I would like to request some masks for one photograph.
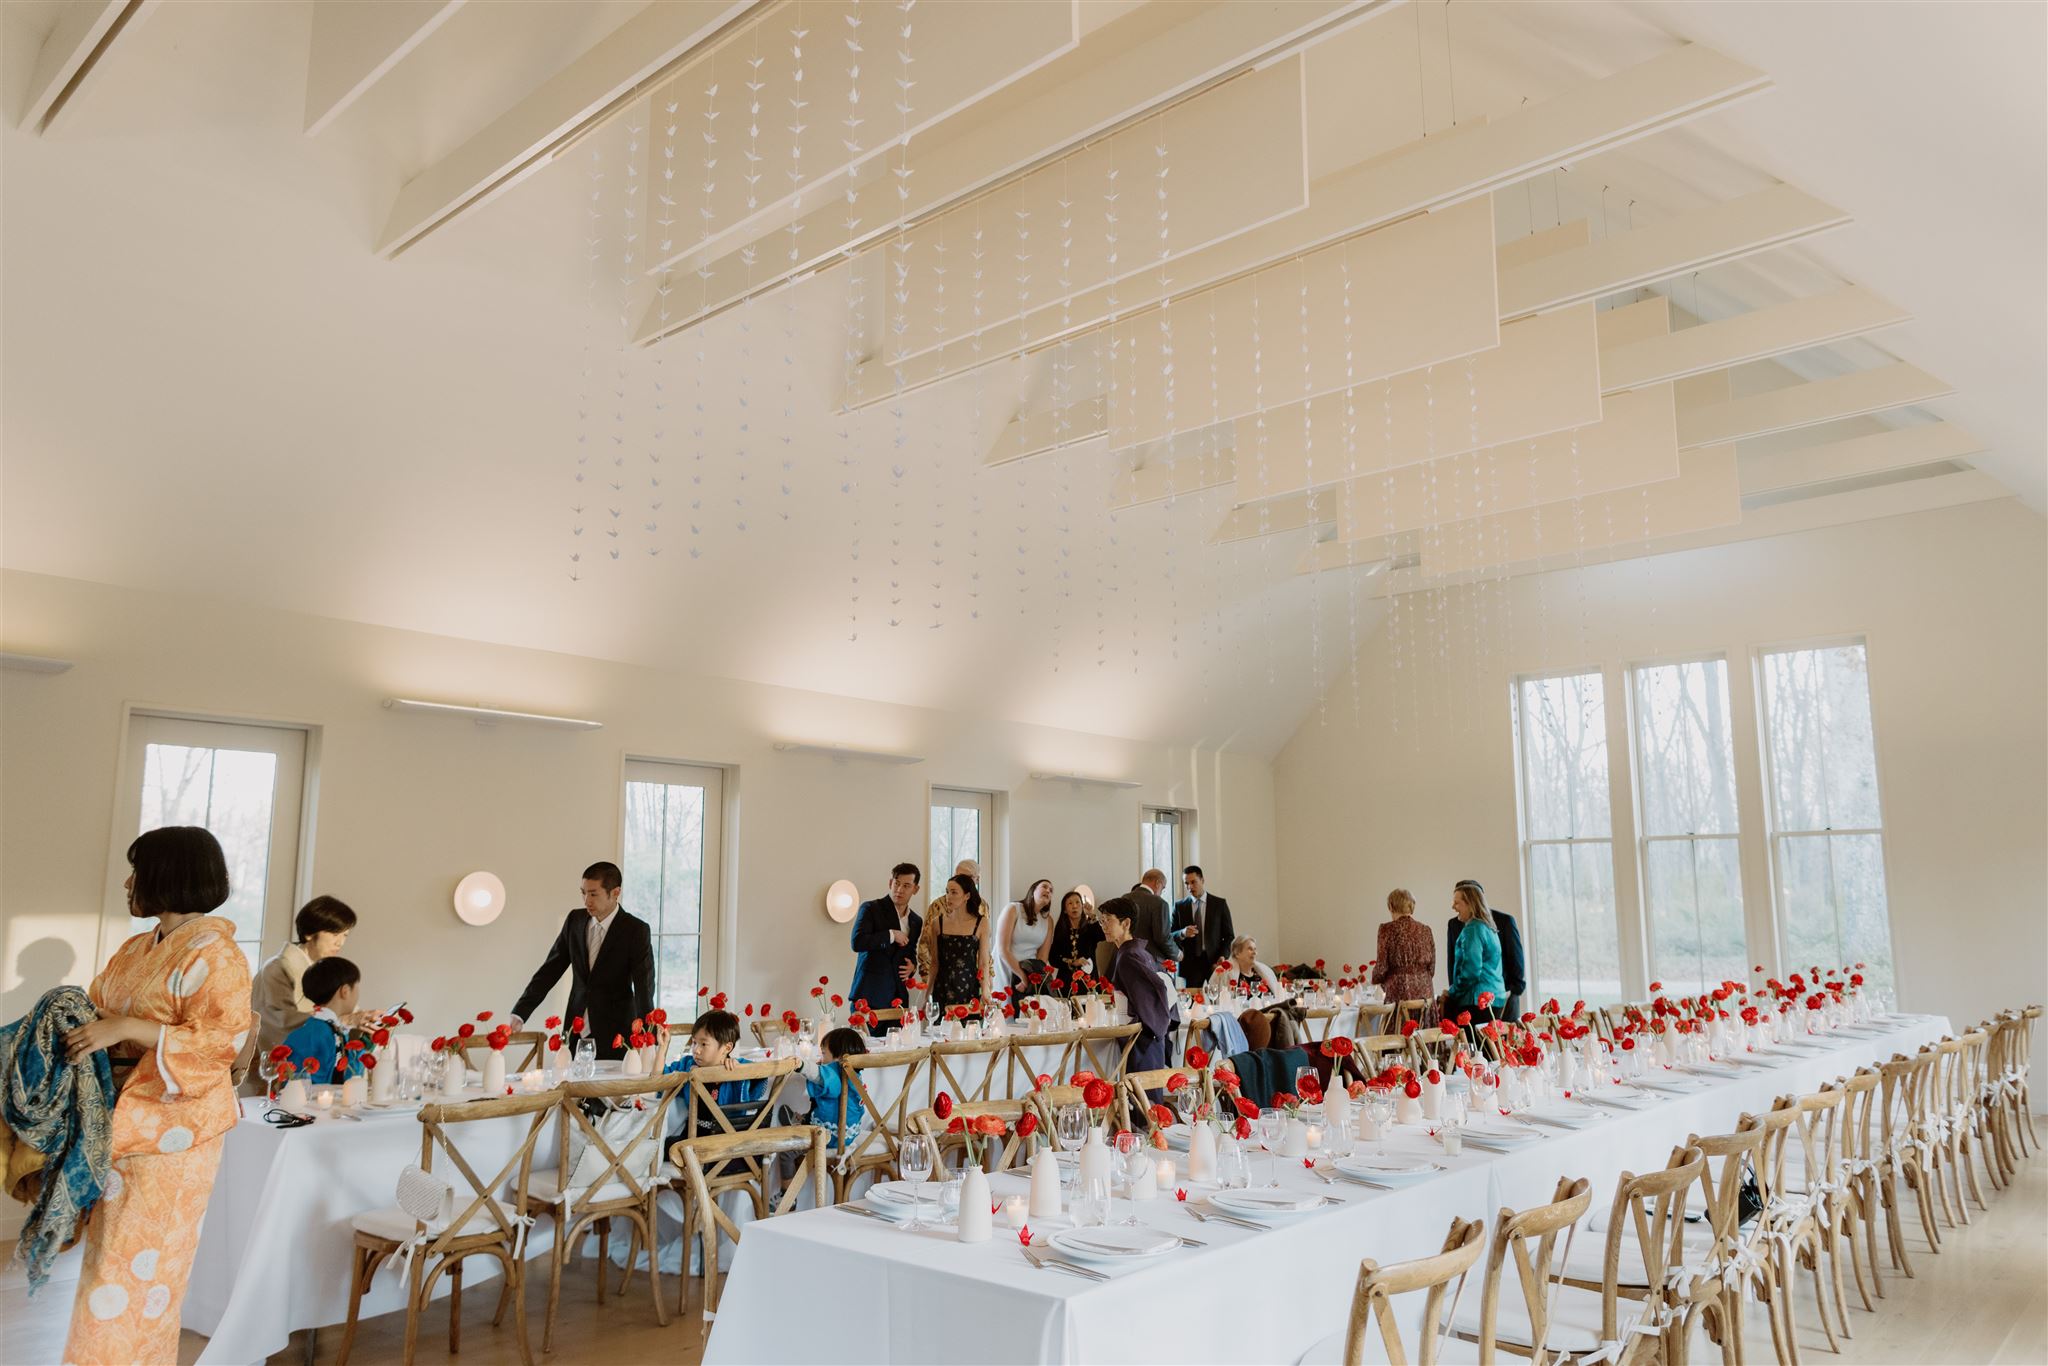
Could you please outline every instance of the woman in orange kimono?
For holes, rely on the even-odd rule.
[[[79,1366],[113,1363],[176,1366],[181,1304],[226,1132],[240,1119],[231,1070],[252,1023],[250,969],[230,921],[208,914],[228,900],[229,884],[222,849],[210,833],[200,827],[166,827],[143,834],[129,848],[128,906],[131,916],[157,918],[156,928],[126,940],[88,990],[101,1018],[66,1035],[67,1051],[74,1061],[102,1048],[134,1063],[113,1111],[110,1176],[87,1228],[83,1264],[64,1360]]]

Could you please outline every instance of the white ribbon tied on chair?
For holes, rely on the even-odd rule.
[[[1710,1270],[1689,1266],[1678,1266],[1667,1270],[1657,1293],[1645,1298],[1635,1319],[1623,1330],[1619,1339],[1603,1339],[1594,1351],[1573,1359],[1581,1366],[1595,1366],[1599,1363],[1619,1363],[1629,1341],[1639,1335],[1661,1335],[1677,1315],[1673,1296],[1676,1291],[1692,1284],[1702,1276],[1712,1274]]]

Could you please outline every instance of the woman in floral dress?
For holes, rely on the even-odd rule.
[[[1428,926],[1414,918],[1415,901],[1408,891],[1398,888],[1389,893],[1387,903],[1390,918],[1379,927],[1376,958],[1371,981],[1382,986],[1387,1001],[1428,1000],[1434,997],[1433,979],[1435,960],[1433,935]]]
[[[74,1061],[106,1048],[118,1062],[133,1061],[113,1112],[110,1177],[87,1227],[83,1263],[64,1360],[77,1366],[111,1363],[176,1366],[181,1304],[226,1133],[240,1118],[231,1071],[252,1024],[250,968],[229,920],[209,914],[228,900],[229,885],[224,856],[215,837],[200,827],[167,827],[142,834],[126,851],[132,870],[126,884],[130,916],[156,918],[157,926],[124,942],[88,989],[101,1018],[69,1033],[65,1044]]]

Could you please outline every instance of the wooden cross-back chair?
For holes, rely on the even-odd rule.
[[[1058,1049],[1055,1059],[1041,1070],[1058,1081],[1081,1069],[1076,1061],[1077,1050],[1082,1042],[1083,1031],[1076,1028],[1048,1034],[1009,1036],[1010,1056],[1008,1076],[1008,1089],[1011,1096],[1022,1096],[1031,1090],[1041,1069],[1034,1068],[1029,1052],[1034,1049]]]
[[[539,1031],[523,1030],[512,1034],[504,1052],[508,1075],[515,1074],[541,1067],[545,1056],[545,1034]],[[489,1051],[486,1038],[482,1035],[472,1035],[469,1039],[457,1041],[456,1047],[465,1064],[481,1072],[483,1056]]]
[[[1005,1055],[1011,1052],[1011,1039],[1001,1035],[981,1039],[937,1042],[930,1046],[931,1063],[927,1070],[927,1105],[943,1090],[957,1102],[991,1100],[995,1080],[1004,1070]],[[965,1079],[974,1075],[973,1059],[983,1059],[979,1081],[971,1084]]]
[[[620,1291],[624,1292],[642,1247],[649,1253],[648,1279],[658,1324],[668,1322],[659,1284],[655,1199],[675,1174],[665,1169],[662,1148],[667,1139],[671,1104],[688,1083],[687,1073],[567,1082],[562,1088],[556,1170],[534,1177],[529,1198],[536,1215],[547,1215],[555,1224],[542,1351],[551,1351],[564,1271],[581,1234],[593,1224],[599,1229],[599,1251],[596,1266],[599,1304],[605,1303],[609,1263],[610,1220],[623,1217],[633,1234]],[[591,1118],[586,1103],[622,1107],[639,1105],[627,1134],[615,1145]],[[580,1137],[606,1164],[594,1180],[572,1186],[571,1149]]]
[[[1035,1108],[1028,1099],[1020,1100],[1001,1099],[955,1103],[950,1116],[968,1120],[984,1115],[994,1115],[1006,1121],[1007,1133],[999,1145],[984,1140],[984,1169],[991,1172],[1009,1171],[1029,1161],[1030,1146],[1015,1133],[1017,1122],[1023,1114]],[[967,1143],[964,1135],[946,1133],[950,1120],[939,1120],[934,1110],[928,1107],[917,1112],[909,1119],[909,1130],[932,1138],[938,1162],[949,1172],[964,1168]]]
[[[2003,1176],[1992,1155],[1991,1123],[1984,1097],[1992,1030],[1988,1024],[1980,1024],[1956,1039],[1961,1055],[1956,1069],[1951,1097],[1951,1138],[1961,1172],[1967,1175],[1971,1195],[1981,1210],[1989,1210],[1976,1174],[1980,1161],[1994,1190],[2003,1187]]]
[[[856,1179],[864,1174],[896,1176],[898,1148],[912,1109],[911,1099],[920,1070],[930,1061],[930,1046],[914,1049],[899,1049],[853,1055],[839,1060],[845,1079],[835,1131],[843,1136],[833,1163],[835,1199],[844,1200]],[[892,1100],[885,1107],[876,1101],[869,1074],[885,1074],[900,1073],[899,1084]],[[856,1132],[848,1131],[849,1099],[857,1094],[868,1122]]]
[[[1880,1192],[1886,1211],[1891,1255],[1895,1266],[1907,1277],[1914,1277],[1903,1235],[1898,1182],[1914,1192],[1924,1234],[1933,1253],[1940,1253],[1940,1239],[1933,1210],[1932,1142],[1924,1150],[1920,1141],[1926,1124],[1921,1097],[1929,1079],[1934,1055],[1924,1050],[1909,1058],[1900,1054],[1879,1066],[1883,1093],[1880,1104],[1881,1142],[1888,1159]]]
[[[1438,1359],[1448,1299],[1455,1302],[1454,1283],[1461,1284],[1486,1247],[1484,1222],[1453,1218],[1439,1253],[1389,1265],[1367,1258],[1360,1262],[1343,1339],[1342,1359],[1347,1366],[1360,1366],[1376,1358],[1394,1363],[1419,1362],[1423,1366],[1434,1366]],[[1419,1291],[1426,1292],[1418,1330],[1418,1350],[1412,1352],[1405,1341],[1394,1302],[1397,1297]],[[1380,1351],[1374,1352],[1368,1336],[1377,1327]],[[1327,1359],[1321,1346],[1309,1355],[1314,1359]]]
[[[749,1021],[749,1027],[759,1047],[772,1049],[780,1038],[791,1036],[791,1032],[781,1020],[765,1018]]]
[[[487,1255],[501,1262],[505,1277],[493,1323],[501,1324],[508,1308],[517,1306],[515,1329],[522,1361],[533,1363],[524,1311],[525,1249],[533,1157],[539,1136],[554,1122],[561,1091],[491,1098],[460,1104],[423,1106],[416,1116],[421,1127],[420,1168],[434,1176],[436,1153],[444,1157],[439,1176],[454,1190],[448,1217],[423,1221],[397,1208],[379,1209],[354,1217],[349,1313],[337,1360],[346,1364],[356,1334],[362,1297],[381,1264],[406,1253],[407,1301],[403,1361],[410,1366],[416,1350],[420,1317],[443,1273],[449,1276],[449,1352],[459,1352],[462,1261],[470,1256]],[[465,1156],[455,1135],[465,1124],[504,1118],[527,1120],[524,1139],[490,1178],[481,1177]],[[510,1203],[497,1194],[510,1184]]]
[[[683,1138],[702,1136],[734,1136],[757,1133],[773,1127],[773,1116],[782,1092],[798,1076],[801,1065],[794,1057],[747,1063],[733,1061],[717,1067],[694,1068],[681,1074],[687,1083],[679,1105],[684,1114],[681,1124],[670,1127]],[[731,1190],[746,1192],[758,1217],[766,1217],[766,1193],[759,1159],[741,1156],[731,1163],[713,1165],[707,1176],[708,1189],[716,1196]],[[698,1232],[698,1220],[707,1218],[677,1162],[670,1181],[685,1208],[682,1219],[683,1275],[679,1277],[678,1314],[687,1292],[688,1251]],[[716,1097],[721,1086],[735,1083],[744,1085],[761,1084],[761,1100],[746,1102],[748,1111],[738,1126]],[[708,1221],[704,1226],[707,1248],[714,1242]]]
[[[1678,1290],[1668,1285],[1673,1270],[1684,1266],[1685,1208],[1687,1190],[1703,1175],[1706,1160],[1700,1149],[1689,1145],[1674,1149],[1665,1169],[1640,1175],[1623,1171],[1609,1214],[1600,1290],[1600,1343],[1618,1343],[1614,1366],[1665,1356],[1682,1357],[1683,1307]],[[1623,1292],[1624,1246],[1642,1269],[1642,1279],[1649,1289],[1639,1302]],[[1638,1316],[1630,1326],[1620,1321],[1625,1304]]]
[[[2025,1124],[2027,1136],[2035,1152],[2039,1150],[2040,1142],[2034,1123],[2030,1089],[2030,1065],[2032,1053],[2032,1035],[2035,1023],[2043,1014],[2043,1007],[2037,1004],[2028,1006],[2018,1013],[2020,1025],[2019,1033],[2014,1045],[2012,1058],[2015,1075],[2013,1103],[2019,1120]]]
[[[1865,1309],[1874,1311],[1873,1295],[1883,1298],[1877,1240],[1880,1215],[1883,1208],[1882,1187],[1888,1176],[1889,1156],[1878,1144],[1874,1133],[1881,1094],[1881,1077],[1875,1069],[1865,1068],[1839,1082],[1845,1098],[1838,1133],[1840,1138],[1842,1198],[1853,1275]],[[1868,1258],[1869,1287],[1865,1288],[1865,1253]]]
[[[1401,1026],[1411,1020],[1420,1025],[1425,1021],[1433,1003],[1428,998],[1406,999],[1394,1002],[1390,1023],[1394,1031],[1398,1031]]]
[[[1830,1085],[1816,1093],[1778,1101],[1779,1108],[1793,1108],[1798,1115],[1785,1146],[1783,1193],[1790,1199],[1805,1199],[1817,1230],[1814,1263],[1817,1299],[1821,1297],[1823,1275],[1832,1292],[1836,1324],[1843,1338],[1852,1337],[1842,1265],[1846,1203],[1841,1167],[1841,1129],[1847,1092]]]
[[[1301,1036],[1304,1045],[1315,1044],[1319,1045],[1327,1039],[1332,1023],[1342,1011],[1337,1007],[1304,1008]]]
[[[830,1203],[826,1129],[814,1125],[753,1128],[744,1132],[685,1139],[670,1146],[671,1160],[681,1169],[695,1206],[704,1212],[703,1236],[704,1318],[713,1318],[719,1297],[719,1234],[724,1233],[737,1245],[741,1237],[741,1226],[718,1205],[710,1172],[740,1168],[762,1171],[775,1159],[792,1154],[799,1158],[796,1170],[783,1187],[779,1201],[770,1209],[764,1204],[757,1206],[756,1218],[777,1217],[794,1211],[808,1182],[815,1207],[822,1208]],[[686,1268],[690,1245],[687,1239],[682,1247]],[[687,1276],[678,1279],[686,1286]]]
[[[1788,1359],[1780,1315],[1782,1294],[1777,1285],[1773,1267],[1762,1246],[1763,1225],[1759,1219],[1742,1225],[1740,1200],[1744,1179],[1762,1150],[1766,1132],[1753,1125],[1730,1134],[1688,1137],[1688,1145],[1702,1153],[1701,1187],[1709,1239],[1708,1254],[1702,1270],[1682,1291],[1687,1303],[1683,1332],[1695,1321],[1704,1325],[1710,1340],[1719,1345],[1725,1362],[1746,1362],[1743,1336],[1745,1299],[1753,1294],[1767,1309],[1774,1343],[1780,1359]],[[1639,1267],[1631,1277],[1624,1266],[1621,1286],[1626,1294],[1631,1280],[1647,1294]]]
[[[1353,1055],[1367,1080],[1392,1065],[1410,1065],[1414,1060],[1415,1053],[1409,1037],[1396,1033],[1358,1037],[1354,1041],[1355,1048]]]
[[[1182,1033],[1182,1057],[1189,1049],[1200,1048],[1213,1053],[1215,1048],[1211,1044],[1208,1018],[1205,1014],[1202,1018],[1186,1021]]]
[[[1074,1059],[1113,1084],[1117,1083],[1125,1073],[1129,1056],[1142,1029],[1136,1022],[1122,1025],[1085,1028],[1079,1031],[1080,1037],[1074,1049]]]
[[[1831,1351],[1840,1351],[1828,1311],[1821,1270],[1822,1238],[1820,1223],[1805,1200],[1791,1190],[1787,1175],[1787,1146],[1794,1138],[1800,1117],[1798,1097],[1779,1097],[1770,1112],[1744,1116],[1741,1123],[1764,1130],[1763,1144],[1752,1166],[1763,1208],[1758,1220],[1780,1298],[1779,1308],[1785,1343],[1796,1366],[1797,1357],[1795,1276],[1801,1265],[1812,1269],[1817,1311]]]
[[[2008,1184],[2017,1172],[2020,1160],[2030,1152],[2030,1119],[2020,1102],[2028,1063],[2027,1022],[2023,1012],[2007,1011],[1993,1021],[1984,1082],[1985,1108],[1991,1131],[1994,1150]]]
[[[1207,1072],[1182,1066],[1127,1073],[1118,1087],[1118,1123],[1120,1128],[1134,1128],[1131,1119],[1133,1111],[1146,1111],[1156,1098],[1162,1104],[1173,1077],[1186,1077],[1188,1089],[1204,1102],[1213,1104],[1212,1084]]]
[[[1481,1361],[1492,1361],[1498,1351],[1543,1362],[1552,1331],[1553,1271],[1561,1250],[1560,1233],[1569,1237],[1590,1206],[1592,1195],[1589,1179],[1559,1178],[1551,1202],[1518,1212],[1503,1208],[1497,1215],[1479,1305],[1462,1307],[1454,1316],[1452,1334],[1477,1346]],[[1512,1259],[1520,1292],[1519,1304],[1503,1312],[1501,1291],[1505,1270]],[[1581,1355],[1597,1347],[1597,1342],[1582,1334],[1571,1338],[1570,1352]]]

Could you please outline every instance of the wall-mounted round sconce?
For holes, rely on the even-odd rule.
[[[453,896],[453,907],[459,918],[469,925],[486,925],[495,921],[504,910],[506,902],[506,891],[501,879],[488,871],[477,871],[466,876],[459,883]]]
[[[824,906],[827,915],[837,923],[850,923],[855,917],[859,904],[859,895],[855,884],[851,880],[840,879],[831,884],[825,893]]]
[[[1083,898],[1086,905],[1093,908],[1098,905],[1097,899],[1090,886],[1086,884],[1079,884],[1074,888]]]

